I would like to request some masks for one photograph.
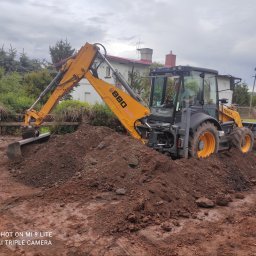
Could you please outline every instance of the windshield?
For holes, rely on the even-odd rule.
[[[190,72],[189,76],[184,76],[184,83],[180,91],[179,100],[183,108],[191,105],[199,105],[202,93],[203,80],[200,76],[200,73],[202,72],[191,71],[193,72]]]
[[[190,107],[203,109],[210,115],[214,117],[216,116],[216,75],[212,73],[208,73],[201,71],[197,71],[193,70],[188,72],[180,73],[180,77],[176,72],[174,76],[159,76],[153,77],[152,82],[152,86],[150,99],[150,103],[151,115],[159,117],[164,117],[169,120],[168,122],[176,120],[176,121],[180,118],[182,109]]]
[[[215,75],[195,71],[191,71],[193,72],[190,72],[189,76],[184,76],[184,82],[182,86],[181,87],[177,105],[181,107],[182,108],[190,106],[203,106],[207,105],[216,104],[216,80]],[[204,84],[204,89],[203,86],[203,82]]]
[[[179,77],[155,77],[153,80],[153,84],[151,98],[151,107],[172,108],[175,99],[176,93],[178,87]]]

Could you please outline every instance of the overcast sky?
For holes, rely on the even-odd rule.
[[[73,47],[78,49],[87,41],[91,43],[99,42],[105,45],[109,54],[125,57],[137,58],[136,47],[148,47],[154,50],[153,61],[164,62],[165,55],[172,50],[177,56],[177,65],[193,65],[217,69],[223,74],[230,74],[242,77],[250,86],[253,82],[254,69],[256,65],[256,0],[136,0],[60,0],[0,0],[0,42],[7,50],[10,44],[20,52],[24,49],[27,54],[31,57],[50,59],[49,54],[49,45],[54,45],[58,40],[67,38]]]

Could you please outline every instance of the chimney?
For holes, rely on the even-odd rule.
[[[171,50],[170,53],[166,55],[165,62],[165,67],[174,67],[176,64],[176,55],[173,54]]]
[[[152,61],[153,49],[149,48],[142,48],[137,50],[139,51],[141,56],[141,60],[147,61],[151,63],[152,63]]]

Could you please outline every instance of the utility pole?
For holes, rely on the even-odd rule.
[[[256,73],[255,74],[253,77],[254,77],[253,89],[252,90],[250,104],[250,116],[252,112],[252,104],[254,93],[255,84],[256,80]],[[256,68],[253,70],[256,72]]]

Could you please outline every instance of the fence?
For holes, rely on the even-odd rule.
[[[256,107],[251,108],[249,107],[238,107],[238,111],[242,119],[256,119]]]
[[[6,134],[10,134],[17,133],[19,132],[14,132],[20,129],[23,124],[24,116],[24,114],[17,114],[13,115],[9,120],[6,116],[1,115],[1,111],[0,114],[0,133],[1,135]],[[55,125],[62,126],[75,126],[79,125],[79,122],[56,122],[54,116],[55,115],[47,115],[46,119],[45,117],[45,122],[40,126],[42,127],[57,126]]]
[[[24,118],[24,114],[16,114],[9,117],[0,111],[0,134],[6,134],[8,130],[19,130],[23,123]],[[75,126],[79,125],[79,122],[56,122],[55,120],[55,116],[51,114],[50,114],[48,115],[47,115],[44,122],[41,126],[43,127],[56,126],[56,125],[61,126]],[[240,114],[242,119],[256,119],[256,107],[251,108],[249,107],[238,107],[238,111]]]

